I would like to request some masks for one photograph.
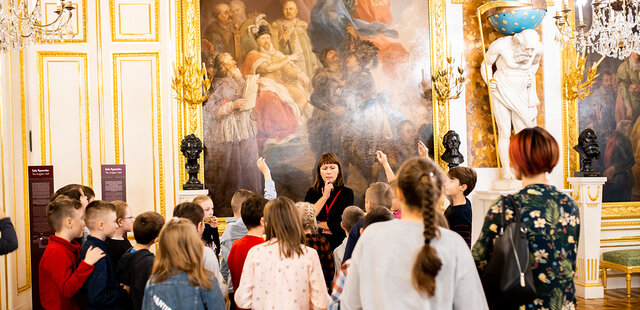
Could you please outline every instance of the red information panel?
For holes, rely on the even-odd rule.
[[[42,309],[40,302],[38,285],[39,281],[38,268],[40,260],[48,243],[49,237],[53,233],[48,224],[46,214],[46,207],[54,190],[53,166],[28,166],[29,199],[30,229],[31,255],[31,270],[33,287],[32,292],[32,299],[33,309]]]
[[[117,200],[126,201],[126,170],[125,165],[101,165],[101,170],[102,200],[111,202]]]

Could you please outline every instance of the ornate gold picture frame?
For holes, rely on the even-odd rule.
[[[579,56],[575,44],[564,43],[561,49],[561,60],[562,68],[561,85],[562,129],[563,131],[562,160],[564,187],[569,188],[567,178],[572,177],[574,173],[580,170],[580,161],[579,154],[572,148],[577,145],[580,132],[579,118],[580,120],[579,100],[574,98],[577,83],[580,83],[580,78],[574,76],[577,69],[581,65],[591,66],[591,61],[585,64],[579,63]],[[628,219],[640,217],[640,201],[633,201],[631,202],[607,202],[603,203],[602,216],[602,220],[613,219]],[[603,151],[608,141],[603,141],[599,134],[598,142]],[[568,19],[570,22],[576,20],[573,10],[569,15]],[[570,1],[570,7],[574,7],[575,1]],[[597,60],[596,57],[590,57]],[[605,156],[604,152],[601,156]]]
[[[200,0],[181,0],[176,3],[175,27],[176,31],[175,36],[176,56],[178,60],[187,57],[195,57],[200,61],[201,49]],[[445,0],[433,0],[428,3],[429,13],[429,28],[431,64],[431,71],[433,75],[446,65],[447,39],[447,13]],[[433,127],[434,145],[433,150],[435,159],[444,169],[447,165],[439,159],[443,151],[441,143],[443,135],[449,130],[449,100],[438,100],[434,93],[432,97],[433,111]],[[190,106],[183,102],[177,101],[177,125],[178,137],[182,137],[193,132],[202,139],[202,107]],[[184,183],[186,176],[183,157],[179,156],[178,166],[180,170],[179,177],[180,184]],[[204,179],[201,169],[200,180]],[[205,166],[201,162],[201,167]]]

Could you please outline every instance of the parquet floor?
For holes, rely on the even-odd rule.
[[[577,298],[577,303],[578,309],[590,310],[594,309],[603,310],[611,310],[615,309],[634,310],[640,309],[640,288],[633,288],[631,292],[631,298],[627,300],[626,295],[626,289],[610,289],[606,291],[604,299],[588,299],[588,300]]]

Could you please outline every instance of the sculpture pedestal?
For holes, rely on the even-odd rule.
[[[178,193],[178,203],[186,202],[190,202],[196,197],[202,195],[208,195],[209,191],[206,189],[202,190],[179,190]]]
[[[520,190],[519,188],[513,190],[499,191],[495,190],[491,191],[474,191],[474,198],[472,204],[472,212],[473,216],[472,223],[472,245],[474,244],[478,237],[482,229],[484,222],[485,217],[487,214],[492,204],[496,199],[502,195],[514,194]]]
[[[578,205],[580,212],[580,224],[581,226],[578,247],[575,282],[576,288],[576,295],[584,299],[604,298],[603,286],[599,279],[599,271],[601,220],[603,186],[607,179],[604,177],[569,177],[568,180],[572,190],[571,195]]]
[[[499,179],[495,181],[494,182],[492,188],[495,191],[503,192],[508,192],[513,193],[517,191],[522,188],[522,181],[513,179]]]

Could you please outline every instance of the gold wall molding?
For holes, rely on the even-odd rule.
[[[27,116],[25,81],[25,75],[24,70],[25,66],[24,61],[24,51],[19,51],[20,73],[20,87],[21,91],[20,96],[22,140],[23,180],[24,206],[25,248],[26,270],[26,275],[27,283],[22,286],[19,285],[17,271],[16,274],[16,281],[17,293],[19,294],[26,291],[31,288],[31,264],[30,255],[31,248],[29,239],[30,233],[30,227],[28,224],[30,220],[30,210],[27,208],[29,199],[28,192],[28,159],[27,146],[28,142],[27,137],[27,133],[28,129],[27,124]],[[15,260],[16,271],[19,270],[18,261],[18,256],[16,253]],[[17,218],[16,209],[14,209],[14,218]]]
[[[640,218],[640,203],[611,203],[603,204],[602,213],[602,220],[613,219],[629,219]]]
[[[40,127],[41,160],[44,159],[42,165],[49,164],[53,164],[52,159],[51,119],[50,112],[50,90],[47,86],[47,92],[45,97],[45,83],[49,82],[48,75],[45,80],[44,71],[44,66],[53,63],[74,63],[78,65],[78,77],[81,78],[78,97],[79,97],[79,109],[80,145],[81,152],[80,153],[81,166],[80,170],[82,183],[84,183],[84,177],[83,173],[84,159],[82,152],[83,145],[82,136],[83,117],[85,122],[86,163],[87,183],[91,188],[93,186],[92,179],[91,154],[90,145],[90,130],[91,126],[90,115],[90,108],[88,76],[88,66],[87,53],[79,52],[61,52],[41,51],[37,53],[39,90],[38,94],[40,110]],[[48,140],[49,148],[48,152],[50,161],[46,162],[46,141],[48,136]],[[47,124],[45,124],[45,100],[46,102],[46,114]],[[84,102],[85,117],[82,116],[83,104]],[[82,93],[82,85],[85,89]],[[47,75],[50,73],[47,68]],[[49,135],[45,135],[46,131]]]
[[[81,5],[76,1],[72,4],[75,9],[74,15],[75,23],[75,28],[74,37],[63,41],[59,39],[54,39],[54,44],[68,44],[87,43],[87,13],[88,9],[87,4],[87,0],[82,0]],[[45,0],[42,4],[42,8],[45,21],[50,22],[49,13],[53,13],[54,8],[60,3],[56,0]],[[77,35],[80,35],[80,38],[76,38]],[[51,11],[48,9],[53,9]]]
[[[625,237],[609,238],[601,238],[600,242],[603,243],[625,242],[633,242],[640,241],[640,236],[623,236]]]
[[[159,42],[160,32],[160,0],[125,0],[109,0],[110,21],[111,27],[111,38],[112,42]],[[147,33],[132,33],[122,32],[122,23],[121,12],[125,6],[147,6],[149,16]]]
[[[430,35],[431,75],[433,76],[439,71],[443,70],[445,65],[445,58],[451,55],[446,55],[448,40],[447,25],[446,0],[430,0],[429,5]],[[432,90],[433,119],[434,157],[437,163],[446,171],[448,170],[448,164],[439,158],[445,149],[439,144],[450,127],[450,120],[449,99],[438,101],[435,86]]]
[[[97,59],[97,71],[98,115],[99,138],[100,154],[100,164],[105,164],[105,131],[103,126],[104,114],[104,88],[103,81],[104,77],[103,68],[102,39],[101,12],[101,5],[100,0],[95,0],[94,7],[95,5],[96,23],[96,37]]]
[[[597,187],[596,185],[596,191],[595,195],[592,195],[591,190],[591,186],[587,186],[587,193],[589,198],[593,203],[593,201],[597,201],[599,197],[600,193],[601,186],[600,188],[599,184]]]
[[[640,244],[621,244],[619,245],[601,245],[600,248],[613,248],[626,247],[624,248],[631,247],[640,247]]]
[[[5,182],[4,140],[4,126],[3,107],[9,107],[11,110],[12,104],[7,105],[3,103],[0,107],[0,177],[2,182],[1,186],[2,200],[1,198],[2,205],[1,207],[6,214],[6,207],[7,205],[6,200],[5,185],[8,185],[9,182]],[[5,261],[5,282],[4,286],[8,287],[7,266],[7,260],[5,255],[4,263]],[[2,84],[3,80],[0,76],[0,102],[2,102],[3,95],[1,90],[4,88]],[[9,77],[10,102],[11,100],[11,91],[12,89],[11,84],[11,80]],[[0,291],[0,306],[1,308],[2,293]],[[8,288],[6,291],[6,298],[8,301]],[[1,66],[0,69],[4,69]],[[8,72],[11,72],[10,68]],[[15,200],[15,194],[14,197]]]
[[[195,57],[200,62],[201,45],[200,26],[200,9],[198,0],[180,0],[176,5],[176,59],[182,59],[185,57]],[[184,136],[188,134],[195,134],[198,138],[202,139],[202,108],[188,107],[184,101],[177,100],[178,130],[178,141],[181,141]],[[178,187],[185,182],[187,176],[184,166],[184,157],[180,155],[178,150],[174,150],[174,156],[178,156],[179,174],[179,183]],[[199,180],[204,180],[204,169],[200,169]],[[200,157],[199,162],[200,166],[204,167],[203,157]],[[189,128],[195,128],[195,132],[189,132]]]
[[[598,287],[602,286],[602,284],[598,282],[596,283],[586,283],[581,281],[577,281],[577,280],[573,282],[577,285],[579,285],[585,287]]]
[[[603,221],[601,224],[602,227],[614,227],[633,226],[640,226],[640,221],[614,221],[616,222],[608,221]]]
[[[162,121],[162,112],[160,64],[160,56],[159,52],[129,52],[125,53],[113,53],[113,72],[114,130],[115,143],[117,150],[120,139],[120,131],[124,127],[120,122],[124,121],[123,112],[119,114],[118,110],[123,111],[122,100],[118,97],[123,91],[118,87],[119,83],[118,67],[123,61],[140,62],[151,62],[151,70],[154,70],[155,77],[152,81],[152,88],[155,93],[150,96],[156,100],[155,112],[153,106],[151,115],[152,127],[152,136],[156,135],[153,143],[154,147],[152,154],[156,155],[152,160],[153,166],[153,170],[154,210],[157,211],[158,203],[159,198],[160,213],[166,217],[166,208],[165,204],[166,200],[165,193],[165,174],[163,144]],[[155,157],[158,161],[158,181],[156,184],[156,164]],[[124,141],[123,139],[122,153],[123,163],[124,161]],[[116,151],[116,159],[120,154]],[[154,132],[154,126],[158,130]]]

